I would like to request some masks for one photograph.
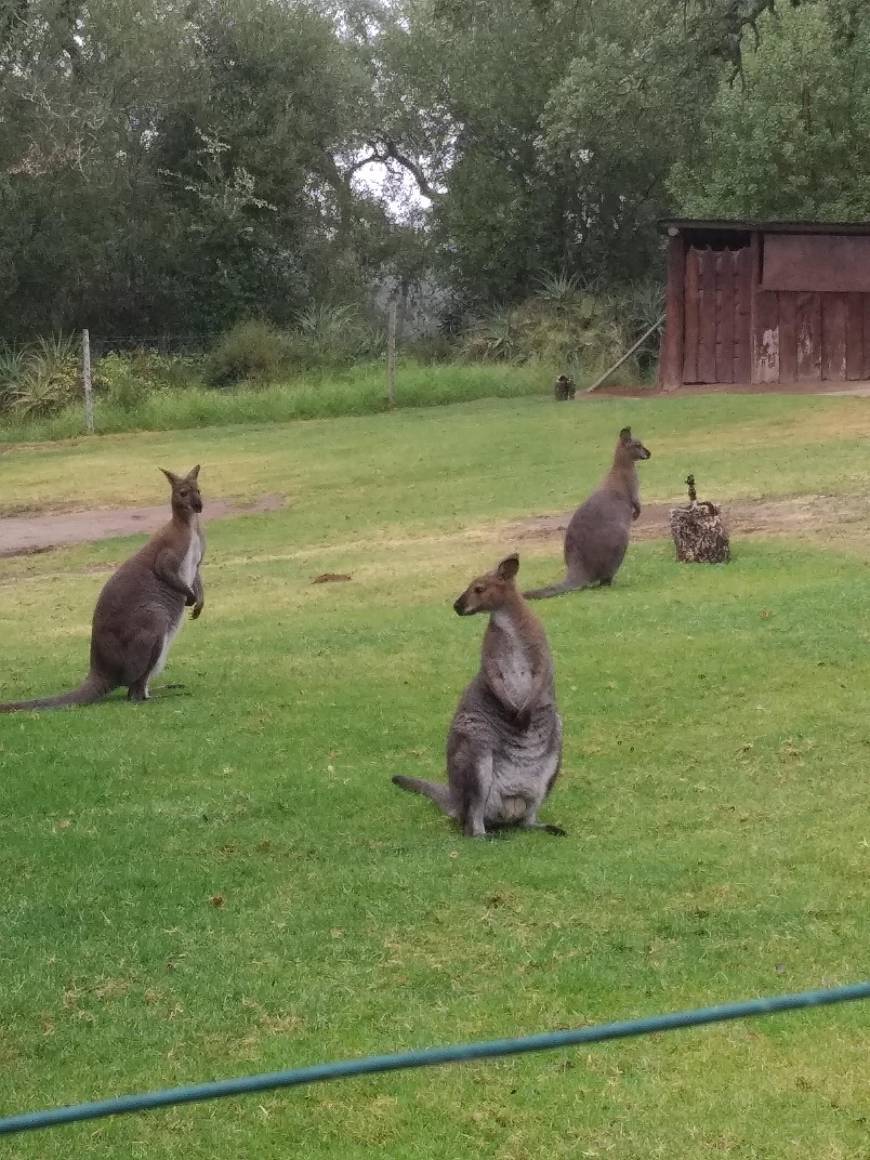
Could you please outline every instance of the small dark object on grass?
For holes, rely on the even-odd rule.
[[[554,396],[557,401],[573,400],[575,398],[576,388],[573,380],[562,373],[556,380],[554,386]]]
[[[312,584],[318,584],[334,582],[341,582],[350,581],[353,577],[349,574],[324,573],[319,575],[312,580]]]
[[[728,533],[721,516],[719,508],[709,501],[698,501],[693,474],[687,477],[689,502],[688,506],[670,509],[670,527],[676,550],[676,559],[681,562],[724,563],[730,561],[730,545]]]

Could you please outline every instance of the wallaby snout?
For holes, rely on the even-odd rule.
[[[642,460],[647,460],[651,458],[651,453],[642,443],[639,447],[639,453],[638,458]]]
[[[462,593],[456,600],[452,606],[458,615],[462,616],[471,614],[473,610],[469,611],[466,605],[466,593]]]

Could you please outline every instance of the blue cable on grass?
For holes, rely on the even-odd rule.
[[[832,989],[765,998],[571,1030],[466,1044],[344,1061],[120,1097],[0,1118],[0,1135],[40,1129],[61,1124],[175,1105],[377,1073],[540,1051],[637,1036],[792,1010],[870,998],[870,981]]]

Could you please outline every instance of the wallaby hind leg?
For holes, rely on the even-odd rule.
[[[491,750],[474,749],[470,746],[456,755],[456,766],[451,769],[451,782],[455,781],[461,786],[463,831],[466,837],[487,837],[485,822],[487,807],[492,790],[493,770],[493,755]]]
[[[134,639],[125,658],[128,676],[136,674],[128,683],[128,701],[145,701],[149,699],[149,681],[161,657],[165,639],[154,633],[142,634]]]

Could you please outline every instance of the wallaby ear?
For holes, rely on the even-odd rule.
[[[170,483],[170,485],[174,487],[180,482],[179,477],[172,472],[162,468],[158,468],[166,477]]]
[[[629,444],[632,440],[632,436],[630,427],[624,427],[619,434],[620,439],[623,444]]]
[[[200,470],[200,465],[198,464],[190,470],[187,476],[188,480],[196,481]]]
[[[512,580],[517,574],[519,567],[519,557],[517,553],[512,553],[500,562],[497,568],[497,573],[500,578],[504,580]]]

